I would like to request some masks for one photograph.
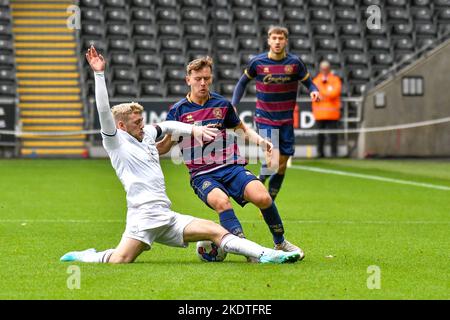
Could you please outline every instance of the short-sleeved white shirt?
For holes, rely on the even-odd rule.
[[[152,215],[148,224],[154,227],[165,224],[170,218],[163,213],[170,210],[171,203],[166,193],[164,177],[159,162],[159,155],[155,143],[158,133],[155,127],[151,126],[144,126],[144,140],[141,142],[123,130],[117,129],[116,135],[110,136],[103,133],[103,145],[107,152],[111,160],[112,165],[116,172],[125,189],[128,209],[134,211],[147,212]]]

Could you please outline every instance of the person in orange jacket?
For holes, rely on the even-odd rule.
[[[341,97],[342,83],[340,78],[332,73],[330,65],[328,61],[322,61],[320,65],[320,73],[314,78],[313,82],[319,90],[322,100],[312,103],[312,108],[314,117],[317,123],[317,127],[319,130],[326,129],[337,129],[341,114]],[[337,149],[338,139],[337,134],[329,134],[331,146],[331,152],[333,157],[337,157]],[[317,147],[318,151],[318,156],[320,158],[325,156],[324,150],[325,134],[319,134]]]

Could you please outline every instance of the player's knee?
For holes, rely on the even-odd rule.
[[[213,208],[218,212],[222,212],[226,210],[228,210],[232,208],[231,203],[228,198],[229,197],[220,197],[213,199],[210,203]]]
[[[269,193],[268,192],[264,192],[266,193],[259,194],[256,196],[253,202],[258,208],[263,209],[267,208],[271,206],[273,201]]]

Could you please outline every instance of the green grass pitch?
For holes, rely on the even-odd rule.
[[[124,191],[108,160],[0,160],[0,234],[1,240],[0,299],[256,299],[450,299],[450,191],[290,168],[277,202],[285,226],[287,239],[301,246],[306,252],[305,260],[295,264],[281,265],[248,264],[243,257],[229,255],[224,263],[201,263],[195,254],[195,243],[185,250],[155,244],[152,250],[141,255],[133,265],[74,264],[80,269],[80,289],[68,289],[69,265],[58,260],[66,251],[93,248],[101,250],[113,247],[119,242],[125,223],[126,206]],[[431,184],[450,187],[450,163],[442,161],[381,161],[326,160],[322,161],[295,161],[294,164]],[[190,188],[186,167],[163,160],[162,165],[173,210],[218,221],[216,214],[198,199]],[[272,246],[271,236],[257,209],[251,204],[242,209],[235,204],[236,212],[242,223],[247,237],[265,246]],[[369,289],[368,284],[378,275],[380,287]],[[371,273],[369,266],[379,267],[379,273]],[[248,166],[253,172],[257,173],[257,166]]]

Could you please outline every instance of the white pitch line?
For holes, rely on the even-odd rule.
[[[313,224],[376,224],[380,225],[405,224],[450,224],[450,221],[432,221],[416,220],[394,221],[390,221],[382,220],[378,221],[370,220],[363,221],[353,220],[286,220],[285,223]],[[94,224],[101,223],[125,223],[125,220],[82,220],[68,219],[69,220],[60,219],[0,219],[0,223],[19,223],[23,224],[34,223],[82,223],[80,224],[90,223]],[[263,220],[241,220],[242,223],[258,223]]]
[[[397,179],[390,178],[379,176],[343,171],[327,169],[298,165],[293,165],[289,168],[314,172],[327,174],[331,174],[345,176],[359,178],[363,179],[380,181],[413,186],[434,189],[439,190],[450,191],[450,187],[446,186],[431,184],[427,183],[423,183],[412,181]]]

